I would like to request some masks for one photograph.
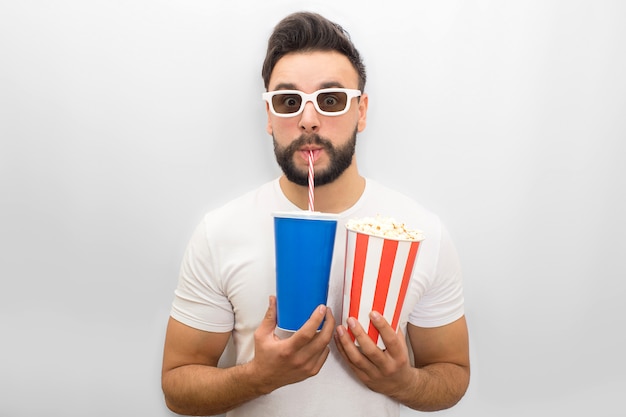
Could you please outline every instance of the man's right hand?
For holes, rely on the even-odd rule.
[[[255,332],[255,357],[248,365],[254,369],[254,375],[258,377],[261,392],[267,394],[282,386],[298,382],[306,379],[317,374],[325,362],[330,352],[329,345],[335,326],[335,320],[331,310],[323,305],[318,306],[302,328],[286,339],[281,339],[274,333],[277,325],[276,311],[276,296],[270,296],[268,309],[260,325]],[[324,319],[326,319],[320,331],[317,330]]]

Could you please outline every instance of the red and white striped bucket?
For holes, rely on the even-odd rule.
[[[385,346],[377,330],[370,322],[369,315],[370,311],[377,311],[389,322],[393,329],[397,331],[401,313],[421,240],[398,240],[371,235],[347,229],[346,252],[344,276],[344,292],[342,320],[344,324],[350,316],[358,320],[361,325],[379,348],[384,350]],[[351,338],[355,339],[350,331]]]

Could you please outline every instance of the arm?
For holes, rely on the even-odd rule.
[[[374,325],[379,331],[387,349],[383,352],[371,340],[356,320],[349,318],[348,325],[361,346],[357,348],[347,333],[346,329],[341,326],[337,327],[337,344],[342,355],[360,380],[373,390],[387,395],[413,409],[424,411],[434,411],[449,408],[456,404],[463,396],[469,383],[470,370],[467,325],[463,317],[450,324],[434,328],[422,328],[409,324],[407,330],[415,361],[415,368],[410,365],[407,345],[402,332],[396,333],[378,313],[372,313],[371,318]]]
[[[217,368],[218,361],[230,337],[230,333],[213,333],[194,329],[170,318],[166,335],[162,374],[162,387],[168,408],[178,414],[193,415],[211,415],[223,413],[260,396],[267,394],[279,387],[303,380],[318,373],[330,352],[328,346],[335,323],[331,310],[321,305],[300,330],[287,339],[281,340],[274,335],[276,324],[276,297],[270,297],[270,304],[260,326],[255,332],[255,356],[251,362],[228,368]],[[317,329],[325,317],[326,322],[319,333]]]

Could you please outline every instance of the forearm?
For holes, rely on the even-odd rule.
[[[163,375],[162,386],[168,408],[177,414],[203,416],[220,414],[237,407],[266,393],[253,376],[253,372],[248,365],[244,364],[224,369],[201,365],[187,365],[170,370]]]
[[[452,407],[462,398],[466,391],[469,383],[470,372],[469,367],[465,367],[449,363],[438,363],[419,368],[411,368],[410,383],[402,383],[400,388],[395,392],[387,394],[407,407],[421,411],[436,411],[446,409]]]
[[[196,330],[170,319],[165,343],[162,387],[168,408],[179,414],[192,415],[213,415],[223,413],[261,396],[265,395],[282,386],[302,381],[317,374],[325,362],[330,351],[328,346],[335,323],[331,310],[321,305],[301,329],[286,339],[280,339],[274,333],[276,326],[276,300],[272,295],[266,315],[255,332],[255,355],[250,362],[223,369],[216,367],[230,337],[230,333],[213,333]],[[317,331],[323,319],[322,329]]]

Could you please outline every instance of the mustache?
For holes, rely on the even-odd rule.
[[[329,140],[324,138],[317,134],[313,133],[314,134],[303,134],[301,135],[289,145],[284,149],[288,154],[292,154],[298,151],[302,147],[306,145],[315,145],[319,146],[323,148],[327,151],[333,150],[333,145]]]

